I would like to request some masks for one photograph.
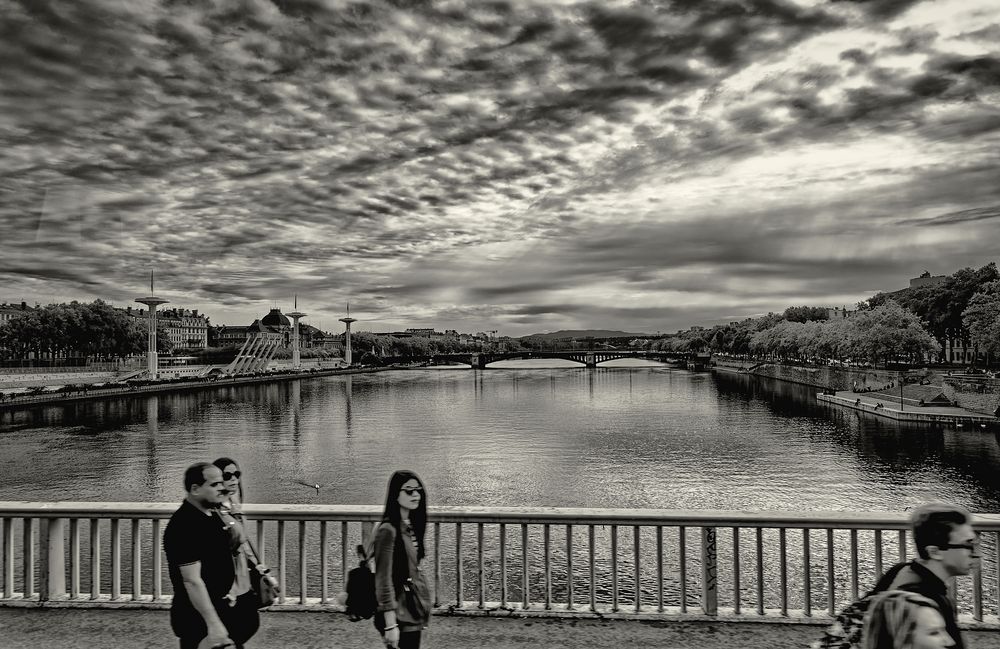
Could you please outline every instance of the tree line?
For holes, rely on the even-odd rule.
[[[1000,274],[994,261],[978,269],[964,268],[946,277],[943,283],[912,287],[889,293],[880,293],[867,300],[868,306],[874,307],[888,300],[895,301],[920,317],[926,328],[943,349],[950,340],[967,340],[984,352],[995,355],[1000,353],[1000,284]]]
[[[378,357],[423,357],[438,354],[466,352],[478,348],[476,343],[462,343],[459,338],[453,336],[433,337],[415,337],[399,338],[367,332],[352,332],[352,354],[357,358],[361,358],[364,353],[372,353]]]
[[[144,353],[148,345],[146,320],[131,317],[99,299],[89,303],[73,302],[47,305],[39,308],[26,310],[0,327],[0,355],[5,358],[19,359],[36,358],[84,358],[90,360],[118,360]],[[161,322],[157,332],[157,346],[160,353],[167,353],[173,347]]]
[[[820,307],[790,307],[780,314],[773,313],[707,329],[688,331],[645,342],[648,349],[689,352],[711,351],[764,359],[820,362],[834,360],[874,363],[897,361],[916,362],[938,355],[951,340],[966,340],[994,358],[1000,354],[1000,277],[995,262],[978,269],[966,268],[958,271],[940,283],[878,294],[857,305],[857,312],[848,317],[830,320],[828,310]]]

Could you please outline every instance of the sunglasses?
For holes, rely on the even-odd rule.
[[[408,488],[405,487],[400,490],[407,495],[410,496],[414,495],[416,493],[422,493],[423,491],[422,487]]]
[[[241,476],[241,471],[238,470],[233,472],[223,472],[223,479],[227,481],[234,478],[239,479]]]

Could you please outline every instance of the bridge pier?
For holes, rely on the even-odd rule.
[[[596,356],[592,353],[589,353],[584,356],[585,362],[585,366],[588,368],[596,368],[597,364]]]
[[[470,364],[472,369],[485,369],[487,362],[486,356],[479,354],[474,354],[471,356],[471,360]]]

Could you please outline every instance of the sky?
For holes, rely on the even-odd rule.
[[[715,0],[571,1],[113,0],[0,0],[0,302],[103,299],[122,306],[149,292],[149,273],[156,269],[156,292],[175,306],[200,309],[216,324],[248,324],[274,307],[290,312],[295,294],[305,322],[339,332],[349,302],[355,330],[388,331],[417,326],[519,335],[563,329],[599,328],[652,333],[727,322],[796,305],[848,307],[880,290],[897,290],[925,270],[941,275],[1000,259],[1000,4],[994,0]]]

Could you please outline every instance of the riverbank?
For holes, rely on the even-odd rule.
[[[26,388],[51,385],[61,385],[73,383],[80,384],[92,384],[113,381],[118,377],[127,373],[123,371],[83,371],[50,373],[46,372],[26,373],[8,373],[0,370],[0,391],[7,390],[11,388]]]
[[[998,422],[995,417],[978,414],[958,407],[926,406],[911,406],[901,405],[900,400],[878,394],[860,394],[849,391],[840,391],[833,394],[817,393],[817,399],[821,402],[838,407],[842,407],[905,423],[945,425],[949,427],[977,429],[994,427]]]
[[[806,647],[822,634],[819,626],[772,623],[649,621],[499,617],[434,616],[425,635],[425,644],[440,649],[462,649],[488,646],[492,649],[505,649],[602,647],[732,649],[770,649],[774,647]],[[177,645],[171,633],[167,611],[0,608],[0,631],[5,649],[35,649],[39,647],[58,646],[63,649],[121,649],[140,646],[150,649],[174,649]],[[264,612],[261,616],[261,629],[251,642],[253,647],[295,647],[301,649],[326,649],[330,647],[382,647],[370,621],[351,623],[345,615],[320,612]],[[965,636],[968,649],[1000,649],[1000,635],[993,631],[966,631]]]
[[[883,390],[888,385],[898,386],[902,372],[875,368],[796,365],[713,356],[711,371],[754,375],[779,381],[814,387],[825,392],[858,391],[851,399]],[[970,416],[983,416],[995,420],[994,413],[1000,405],[1000,380],[994,378],[954,375],[939,369],[924,368],[903,373],[908,377],[907,390],[919,379],[923,383],[937,388],[958,407]]]
[[[100,388],[90,388],[76,392],[39,394],[37,395],[8,397],[0,402],[0,412],[51,405],[58,405],[75,402],[113,399],[144,394],[156,394],[174,392],[196,391],[234,386],[287,381],[337,375],[379,372],[397,368],[387,367],[383,368],[328,369],[282,374],[270,374],[259,376],[250,376],[198,381],[187,381],[139,386]]]

